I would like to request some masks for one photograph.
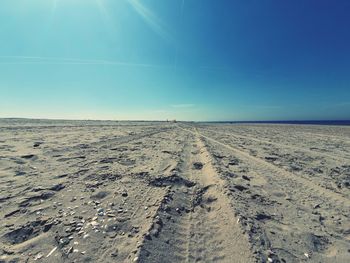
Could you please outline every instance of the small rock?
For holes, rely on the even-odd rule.
[[[248,189],[249,188],[242,185],[236,185],[232,187],[234,187],[234,188],[240,191],[244,191]]]
[[[53,186],[49,188],[49,190],[58,191],[59,191],[65,188],[65,185],[64,185],[60,183],[60,184],[53,185]]]
[[[43,258],[44,255],[40,252],[34,257],[34,259],[35,261],[39,259]]]
[[[199,170],[201,170],[203,167],[203,163],[199,162],[194,162],[193,165],[194,169]]]
[[[250,181],[250,178],[248,176],[244,175],[241,177],[245,180]]]
[[[90,224],[94,227],[101,225],[96,221],[92,221]]]
[[[107,216],[110,217],[115,217],[117,216],[111,213],[108,213]]]
[[[43,143],[38,142],[35,142],[33,145],[34,148],[38,147]]]
[[[60,239],[59,242],[62,246],[64,246],[70,243],[70,240],[67,238],[64,237]]]
[[[117,257],[118,256],[118,252],[119,252],[117,248],[115,251],[111,253],[112,258],[113,257]]]
[[[35,157],[35,155],[33,154],[27,154],[29,155],[25,155],[21,156],[21,158],[26,159],[31,159]]]
[[[313,208],[316,209],[321,207],[320,204],[316,204],[316,206],[315,204]]]

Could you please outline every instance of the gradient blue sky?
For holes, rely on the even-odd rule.
[[[1,0],[0,5],[0,117],[20,117],[86,119],[145,119],[216,120],[267,120],[350,119],[350,0],[329,1],[317,0],[254,0],[32,0]]]

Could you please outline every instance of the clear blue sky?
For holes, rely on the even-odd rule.
[[[174,118],[182,120],[267,120],[350,119],[350,0],[329,1],[317,0],[254,0],[33,0],[1,0],[0,5],[0,117],[20,117],[106,119],[159,119]]]

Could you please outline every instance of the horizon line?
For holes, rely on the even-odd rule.
[[[298,119],[280,120],[282,119],[274,120],[183,120],[171,118],[167,119],[109,119],[96,119],[90,118],[92,119],[86,118],[77,119],[75,118],[71,119],[67,118],[48,118],[26,117],[0,117],[0,119],[14,120],[18,119],[19,120],[41,120],[64,121],[99,121],[122,122],[165,122],[169,121],[169,122],[173,121],[182,122],[190,122],[213,123],[230,123],[228,122],[237,123],[267,123],[290,122],[316,122],[314,123],[321,122],[349,122],[350,125],[350,119]]]

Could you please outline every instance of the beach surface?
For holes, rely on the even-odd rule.
[[[150,122],[61,121],[14,119],[0,119],[0,262],[290,262],[350,262],[350,126],[343,126],[260,124],[221,124]]]

